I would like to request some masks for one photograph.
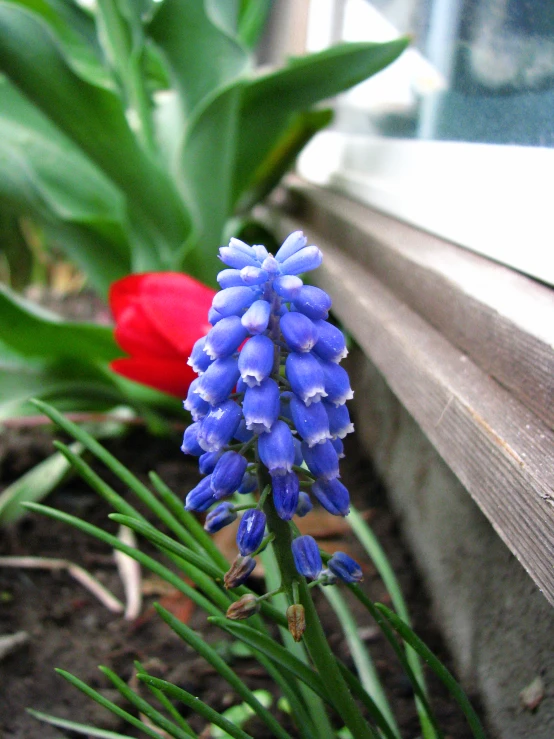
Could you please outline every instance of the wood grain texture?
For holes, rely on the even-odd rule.
[[[352,256],[372,273],[400,299],[422,316],[528,407],[554,430],[554,291],[523,275],[334,193],[293,180],[292,191],[301,207],[304,229],[315,229]]]
[[[312,230],[309,237],[325,251],[324,263],[317,273],[317,283],[333,296],[333,310],[383,375],[392,390],[415,419],[429,439],[484,512],[501,538],[522,564],[549,601],[554,605],[554,432],[531,410],[478,366],[474,361],[395,294],[354,257],[335,245]],[[306,224],[282,219],[283,229],[306,228]]]

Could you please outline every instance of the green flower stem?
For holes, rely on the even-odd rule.
[[[276,538],[273,545],[277,562],[282,578],[282,585],[290,603],[293,603],[293,581],[299,581],[298,588],[300,600],[305,610],[307,628],[303,637],[311,657],[319,673],[323,677],[333,704],[344,722],[356,739],[376,739],[377,735],[367,723],[360,712],[344,679],[341,674],[322,628],[305,580],[299,577],[294,564],[291,547],[292,538],[290,524],[278,517],[272,498],[268,497],[264,506],[270,532],[274,533]]]

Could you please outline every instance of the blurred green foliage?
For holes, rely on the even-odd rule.
[[[217,272],[217,249],[223,242],[229,223],[248,223],[248,213],[278,182],[307,141],[331,119],[331,111],[312,107],[372,75],[394,60],[408,43],[403,39],[383,44],[346,44],[289,61],[283,68],[257,73],[253,53],[272,3],[267,0],[97,0],[93,10],[76,0],[0,0],[0,226],[2,263],[12,288],[20,289],[38,275],[28,223],[47,251],[60,253],[86,275],[87,284],[104,298],[112,282],[132,272],[177,270],[212,284]],[[24,412],[30,395],[48,398],[64,408],[104,409],[120,403],[136,404],[136,388],[113,375],[106,362],[119,354],[109,327],[70,324],[53,315],[39,314],[6,286],[0,293],[0,418]],[[160,394],[142,392],[141,403],[160,403]]]

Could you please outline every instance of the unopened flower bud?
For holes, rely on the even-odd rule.
[[[237,535],[237,546],[242,556],[250,555],[258,549],[262,542],[264,535],[266,524],[266,516],[263,511],[256,509],[251,509],[244,512],[239,525]]]
[[[328,568],[335,576],[348,583],[355,583],[363,581],[363,573],[359,564],[352,558],[344,552],[335,552],[328,562]]]
[[[244,583],[255,567],[256,563],[255,559],[249,556],[238,555],[227,572],[224,576],[224,584],[227,589],[235,588]]]
[[[322,561],[318,546],[314,538],[309,535],[303,535],[293,540],[291,547],[296,568],[299,573],[305,577],[312,580],[317,579],[322,569]]]
[[[237,601],[230,605],[226,613],[226,617],[232,620],[244,620],[258,612],[259,608],[258,599],[252,594],[246,594]]]
[[[306,628],[305,612],[304,607],[300,604],[294,604],[289,606],[286,613],[288,624],[288,628],[293,637],[296,642],[300,641]]]

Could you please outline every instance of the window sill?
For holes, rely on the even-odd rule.
[[[526,277],[334,193],[291,179],[288,186],[285,205],[271,210],[277,226],[283,233],[300,228],[325,251],[325,260],[317,282],[332,294],[335,312],[472,497],[547,598],[554,605],[554,305],[554,292]]]

